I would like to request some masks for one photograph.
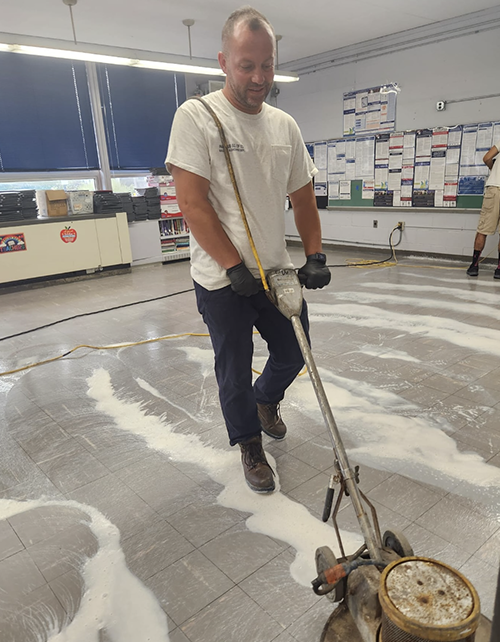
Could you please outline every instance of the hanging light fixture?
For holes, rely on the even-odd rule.
[[[193,26],[195,22],[193,19],[185,19],[181,22],[187,27],[188,31],[189,52],[189,58],[192,59],[192,54],[191,33],[191,26]]]
[[[63,0],[63,3],[69,7],[71,21],[73,33],[74,43],[78,45],[77,40],[75,26],[73,14],[72,7],[76,5],[78,0]]]
[[[69,7],[73,34],[74,44],[68,41],[24,36],[18,34],[0,33],[0,51],[65,59],[128,66],[174,72],[216,76],[226,76],[215,59],[192,58],[191,27],[196,22],[192,19],[185,19],[181,22],[188,28],[189,57],[146,51],[136,50],[77,42],[75,25],[72,8],[79,0],[61,0]],[[275,74],[274,82],[294,82],[300,79],[294,72],[280,72]],[[276,41],[282,38],[278,35]]]

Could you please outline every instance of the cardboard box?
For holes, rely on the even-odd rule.
[[[86,190],[80,190],[78,191],[71,191],[67,192],[68,202],[68,210],[70,215],[76,215],[89,214],[93,213],[93,192]]]
[[[62,190],[48,190],[44,193],[46,194],[47,212],[47,217],[58,217],[67,216],[68,212],[67,198],[67,194]]]

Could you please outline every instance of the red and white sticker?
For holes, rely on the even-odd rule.
[[[77,231],[69,226],[67,226],[60,232],[60,236],[63,242],[68,243],[73,243],[75,242],[77,238]]]

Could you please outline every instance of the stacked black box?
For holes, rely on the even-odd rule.
[[[35,198],[36,194],[34,190],[25,190],[17,192],[0,192],[0,222],[17,221],[29,219],[36,219],[38,215],[38,211]]]
[[[134,210],[135,220],[141,221],[142,220],[147,220],[148,216],[148,208],[145,196],[136,196],[132,198]]]
[[[119,199],[122,207],[120,210],[126,212],[128,222],[131,222],[135,220],[134,207],[131,195],[130,193],[116,193],[116,195]]]
[[[117,213],[123,210],[121,200],[117,196],[117,195],[110,191],[99,191],[94,193],[93,199],[94,213]]]
[[[160,219],[161,217],[160,197],[158,187],[151,187],[144,190],[144,196],[146,200],[147,206],[147,210],[148,219]]]

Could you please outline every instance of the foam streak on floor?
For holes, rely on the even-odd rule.
[[[80,350],[59,361],[0,378],[0,642],[272,642],[315,642],[333,607],[326,598],[317,598],[307,585],[314,576],[314,549],[322,544],[337,548],[332,528],[320,519],[333,459],[330,442],[308,376],[299,377],[289,390],[281,411],[290,431],[283,442],[263,439],[279,479],[279,492],[265,498],[251,492],[243,482],[238,451],[229,447],[219,405],[209,338],[190,336],[113,350]],[[407,259],[392,267],[335,269],[329,288],[308,293],[314,355],[352,463],[361,465],[361,486],[377,509],[382,527],[402,530],[418,554],[442,560],[461,570],[478,588],[484,613],[491,618],[500,551],[500,285],[492,279],[493,269],[483,268],[475,281],[454,263]],[[2,372],[61,354],[80,344],[108,345],[188,332],[205,333],[192,291],[168,298],[85,317],[0,342]],[[188,262],[134,268],[132,273],[1,294],[0,338],[75,315],[191,289]],[[353,510],[345,500],[338,519],[349,552],[362,542]],[[330,250],[332,263],[359,258],[359,250]],[[257,336],[254,367],[263,368],[266,346]],[[300,266],[302,252],[292,247],[292,259]]]

